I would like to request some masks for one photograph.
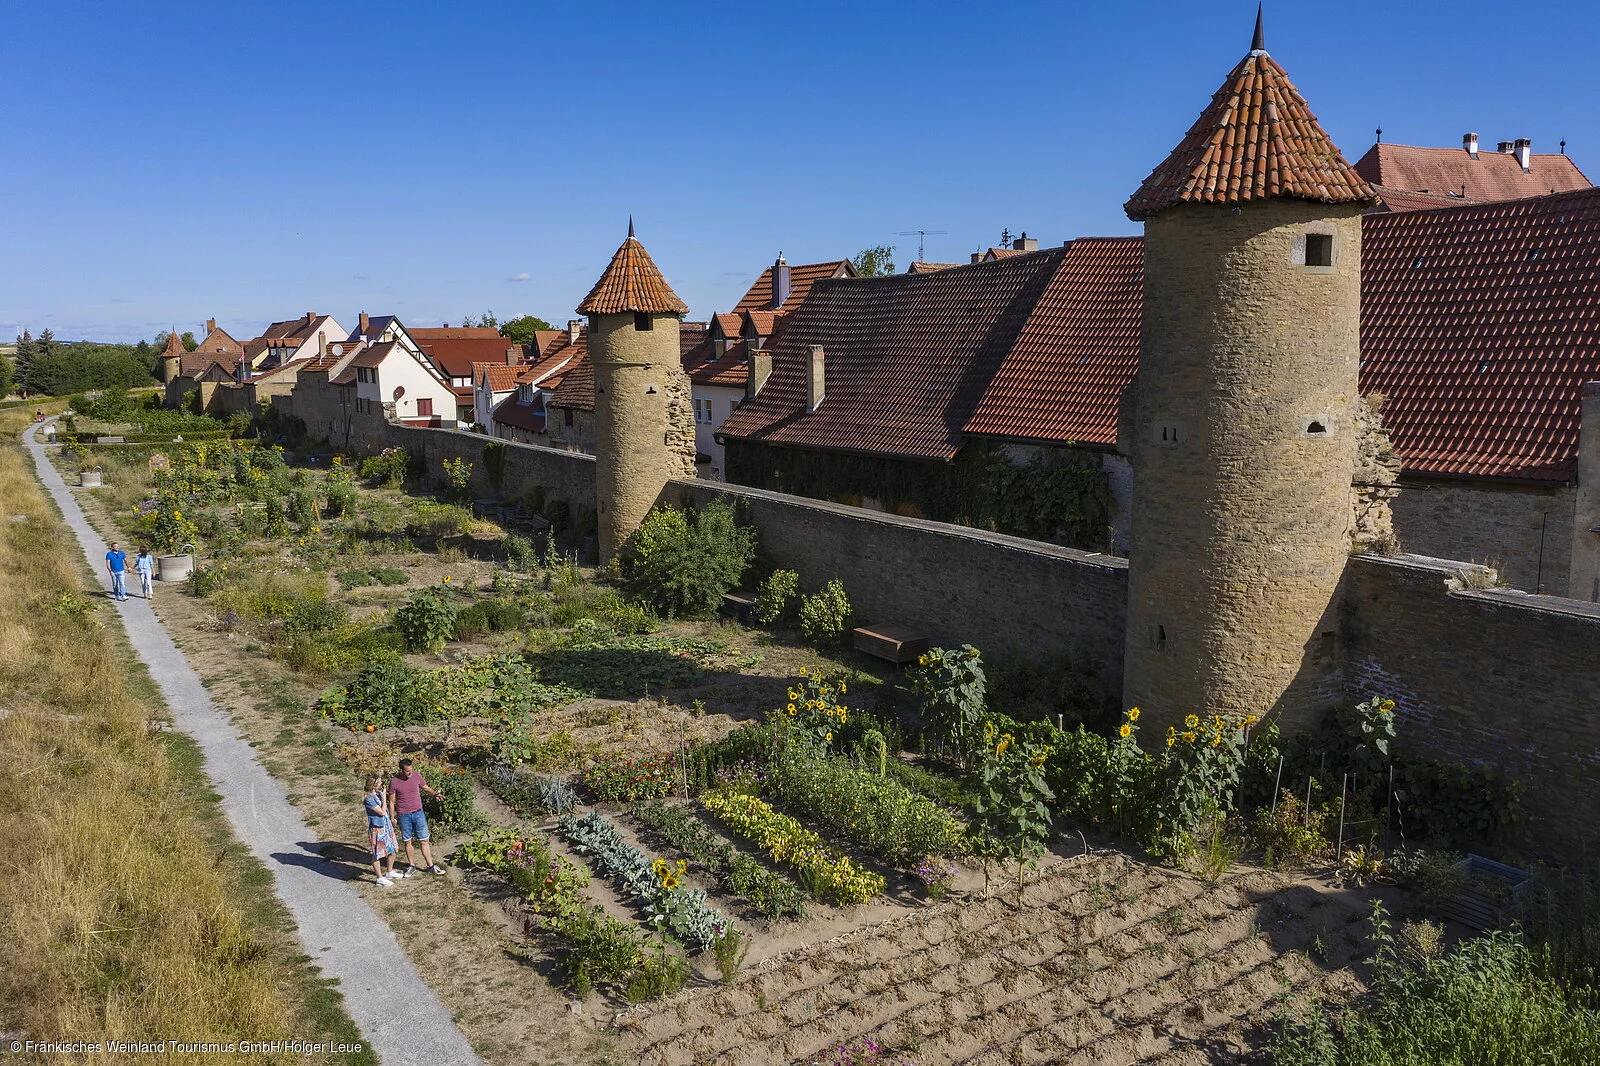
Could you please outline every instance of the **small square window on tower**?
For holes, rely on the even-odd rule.
[[[653,319],[650,314],[643,312],[635,312],[634,317],[634,327],[636,331],[640,332],[653,330]]]
[[[1333,238],[1332,234],[1307,233],[1305,237],[1306,242],[1305,255],[1305,266],[1310,267],[1331,267],[1333,263]]]

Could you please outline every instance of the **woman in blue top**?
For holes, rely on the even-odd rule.
[[[134,562],[134,568],[139,577],[142,597],[150,601],[153,591],[153,567],[154,561],[148,547],[141,546]]]
[[[377,885],[390,888],[398,847],[378,776],[367,776],[365,783],[366,795],[364,799],[364,806],[367,819],[372,863]],[[382,864],[387,857],[387,870]]]

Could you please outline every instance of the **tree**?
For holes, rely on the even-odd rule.
[[[35,343],[34,356],[35,360],[45,360],[57,354],[60,348],[59,344],[55,339],[52,331],[46,327]]]
[[[864,249],[850,260],[858,276],[863,277],[875,277],[891,275],[897,271],[892,258],[896,247],[880,245]]]
[[[9,395],[14,378],[13,364],[11,359],[0,355],[0,398]]]
[[[553,328],[549,322],[532,315],[523,315],[500,324],[498,328],[501,335],[509,340],[519,344],[530,344],[534,342],[536,331],[543,330],[547,331]]]
[[[31,368],[36,352],[36,343],[27,329],[16,339],[16,347],[14,377],[20,391],[31,387],[30,378]]]
[[[199,342],[195,337],[193,331],[186,331],[180,335],[180,340],[186,352],[193,352],[197,350],[199,346]]]
[[[462,325],[467,328],[498,328],[499,323],[492,311],[487,310],[476,320],[470,315],[464,317]]]

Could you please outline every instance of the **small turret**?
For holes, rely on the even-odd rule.
[[[607,269],[577,310],[589,317],[588,354],[595,377],[596,479],[599,555],[602,563],[613,559],[657,501],[669,479],[695,476],[695,435],[690,381],[681,366],[679,322],[689,309],[673,291],[635,235],[631,218],[628,234]]]
[[[165,383],[173,381],[181,372],[182,357],[187,353],[179,334],[174,327],[168,334],[166,344],[160,355],[161,380]]]

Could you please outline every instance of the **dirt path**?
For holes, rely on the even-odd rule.
[[[294,917],[304,949],[327,977],[337,980],[349,1014],[386,1066],[454,1064],[475,1066],[481,1062],[439,998],[421,978],[390,929],[346,880],[342,869],[310,849],[317,838],[275,780],[263,769],[250,745],[218,709],[163,625],[137,597],[116,606],[132,645],[161,688],[178,728],[193,738],[204,753],[206,773],[223,800],[221,805],[238,836],[273,873],[276,891]],[[42,483],[56,501],[95,572],[102,573],[105,542],[91,526],[58,471],[49,462],[33,426],[24,436]]]

